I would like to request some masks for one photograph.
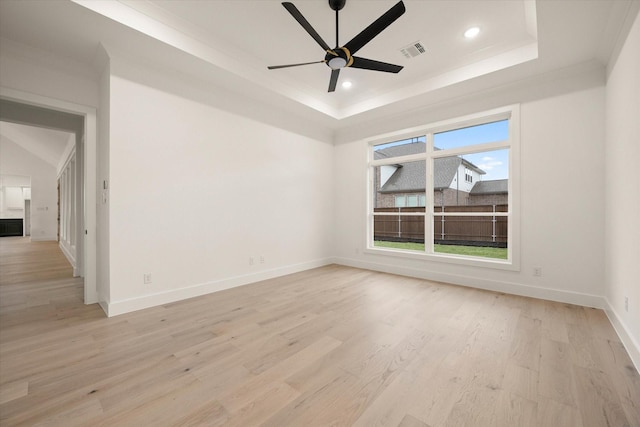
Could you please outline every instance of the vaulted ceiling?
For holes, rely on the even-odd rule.
[[[0,121],[0,138],[6,139],[18,145],[27,151],[54,167],[58,167],[64,156],[75,142],[74,135],[68,132],[8,122]]]
[[[404,66],[399,75],[349,68],[342,70],[337,92],[327,93],[330,70],[324,63],[269,71],[266,66],[323,60],[325,53],[277,0],[125,0],[115,1],[65,0],[28,1],[2,0],[0,4],[0,36],[88,64],[94,62],[99,44],[171,66],[194,76],[211,76],[235,92],[304,113],[336,128],[361,116],[371,117],[441,100],[454,92],[457,85],[465,84],[466,91],[477,91],[583,63],[607,64],[624,27],[625,19],[638,6],[636,1],[616,0],[556,0],[552,1],[492,0],[404,0],[406,13],[358,52],[359,56]],[[349,0],[340,13],[339,36],[342,45],[395,4],[395,0]],[[335,13],[324,0],[293,0],[294,4],[330,46],[335,45]],[[414,57],[406,57],[401,50],[417,42],[424,46],[426,52]],[[480,33],[475,39],[466,39],[462,34],[471,26],[480,28]],[[343,80],[353,83],[350,89],[340,87]]]

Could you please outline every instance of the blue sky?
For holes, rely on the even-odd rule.
[[[463,157],[487,173],[481,177],[483,181],[502,179],[508,179],[508,149],[495,151],[464,155]]]
[[[500,141],[508,139],[508,120],[500,121],[434,134],[434,146],[441,149],[447,149],[467,146],[476,144]],[[464,155],[463,157],[487,173],[481,178],[485,180],[508,179],[508,150],[499,150],[495,151]]]

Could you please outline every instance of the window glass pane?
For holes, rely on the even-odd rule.
[[[435,214],[434,219],[434,252],[499,259],[508,259],[507,248],[508,244],[507,231],[508,218],[503,216],[444,216]]]
[[[424,195],[420,195],[419,198],[419,206],[426,206],[426,196]]]
[[[425,234],[424,236],[425,223],[424,208],[417,207],[413,208],[382,208],[376,209],[376,212],[419,212],[420,215],[374,215],[374,246],[413,251],[424,251]]]
[[[484,143],[503,141],[508,139],[508,119],[500,121],[442,132],[434,134],[434,145],[435,149],[449,149],[462,147]]]
[[[426,152],[426,138],[423,136],[397,141],[389,143],[374,146],[374,160],[417,154]]]
[[[410,207],[414,207],[418,206],[418,196],[416,195],[411,195],[407,196],[407,206]]]
[[[402,207],[407,206],[406,195],[410,193],[424,192],[426,179],[426,164],[424,160],[421,161],[407,162],[374,167],[372,203],[374,208]]]
[[[434,159],[434,206],[438,207],[445,206],[447,212],[468,212],[465,207],[472,206],[489,206],[491,212],[494,205],[505,206],[504,211],[508,211],[506,207],[508,203],[509,149],[503,149],[478,153],[447,157]],[[471,210],[479,212],[485,210]]]

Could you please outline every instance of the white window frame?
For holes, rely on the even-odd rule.
[[[518,271],[520,270],[520,105],[516,104],[483,112],[381,135],[367,142],[368,166],[367,211],[365,253],[440,262]],[[505,260],[440,253],[433,251],[433,216],[478,216],[478,213],[434,213],[433,168],[433,160],[437,158],[498,150],[509,149],[508,212],[495,214],[507,217],[508,239],[507,256]],[[379,212],[375,215],[411,216],[425,215],[425,251],[421,252],[379,247],[374,246],[373,235],[374,213],[373,199],[375,168],[384,165],[403,163],[413,161],[426,161],[426,208],[424,214],[413,212],[385,213]],[[433,144],[433,134],[488,123],[509,119],[508,140],[493,142],[435,151]],[[411,138],[426,135],[426,152],[387,159],[375,160],[373,155],[375,146]]]

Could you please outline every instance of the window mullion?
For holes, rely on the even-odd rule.
[[[375,212],[374,215],[377,216],[418,216],[426,214],[424,213],[426,212],[419,211],[417,212]]]
[[[427,156],[423,153],[418,153],[420,154],[415,154],[411,155],[395,157],[388,159],[380,159],[371,161],[371,166],[375,167],[380,166],[394,165],[404,163],[422,160]]]
[[[426,195],[425,218],[424,234],[425,244],[425,252],[428,254],[433,254],[433,222],[434,218],[433,214],[434,210],[434,185],[433,187],[434,177],[433,170],[434,164],[433,160],[434,148],[434,140],[433,133],[428,133],[426,136],[426,151],[425,180],[426,184],[425,187]]]
[[[487,217],[494,216],[508,217],[510,215],[509,212],[455,212],[450,212],[444,211],[446,212],[435,212],[432,214],[438,217],[443,216],[464,217],[487,216]]]
[[[436,158],[457,156],[482,152],[489,151],[493,151],[508,148],[510,147],[509,140],[500,141],[467,146],[454,148],[450,148],[438,150],[433,152],[433,157]]]

